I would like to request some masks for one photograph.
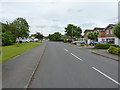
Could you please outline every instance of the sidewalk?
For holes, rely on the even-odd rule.
[[[107,51],[109,50],[103,49],[92,49],[93,46],[84,46],[84,48],[89,49],[90,52],[95,54],[98,55],[106,57],[112,59],[119,61],[118,55],[111,54]]]

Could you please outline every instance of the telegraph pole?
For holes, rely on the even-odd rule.
[[[72,43],[73,41],[73,26],[72,28]]]

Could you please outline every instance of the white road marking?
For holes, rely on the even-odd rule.
[[[66,50],[65,48],[64,50],[68,52],[67,48]]]
[[[84,61],[72,53],[70,54],[72,55],[81,61]]]
[[[112,78],[101,71],[94,67],[92,67],[94,70],[98,72],[112,81],[117,84],[120,85],[120,83],[113,79]]]

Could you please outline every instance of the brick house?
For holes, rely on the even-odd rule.
[[[93,30],[94,32],[97,31],[99,32],[98,38],[97,42],[98,40],[99,42],[101,37],[104,37],[105,33],[104,30],[104,28],[95,27]]]
[[[113,27],[116,25],[114,24],[110,24],[106,27],[105,28],[103,31],[104,31],[103,36],[99,37],[99,40],[97,41],[105,41],[111,44],[113,44],[120,45],[119,41],[120,43],[120,41],[113,33]]]
[[[92,32],[97,31],[99,32],[98,40],[96,41],[101,42],[101,41],[106,42],[112,44],[120,45],[120,39],[117,38],[113,33],[113,26],[114,28],[115,24],[109,24],[108,26],[104,28],[100,28],[96,27],[92,30],[86,29],[84,32],[84,39],[85,43],[90,44],[90,40],[87,38],[88,32]]]
[[[91,29],[87,29],[84,31],[84,35],[83,38],[84,36],[83,40],[86,44],[90,44],[90,38],[89,40],[87,36],[89,32],[93,32],[93,30]]]

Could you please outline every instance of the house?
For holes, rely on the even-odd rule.
[[[93,32],[93,30],[91,29],[86,29],[84,32],[84,37],[83,35],[84,38],[83,39],[86,44],[90,44],[90,39],[88,39],[88,34],[89,32]]]
[[[86,29],[84,32],[84,41],[88,44],[90,44],[90,40],[87,38],[88,32],[93,32],[98,31],[99,33],[97,42],[98,41],[99,42],[103,41],[101,42],[106,42],[112,44],[120,45],[120,39],[117,38],[113,33],[113,27],[116,25],[114,24],[110,24],[104,28],[100,28],[96,27],[92,30],[90,29]]]
[[[101,41],[105,41],[112,44],[120,45],[120,41],[113,33],[113,27],[116,25],[114,24],[109,24],[104,30],[104,36],[99,38],[101,38]]]
[[[96,27],[93,29],[94,32],[97,31],[99,32],[98,39],[99,40],[95,40],[99,42],[102,41],[102,36],[103,38],[105,34],[104,29],[106,28],[102,28]]]

